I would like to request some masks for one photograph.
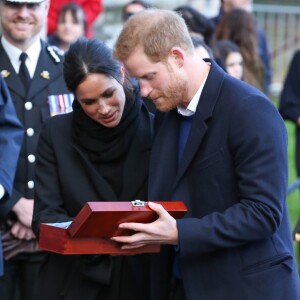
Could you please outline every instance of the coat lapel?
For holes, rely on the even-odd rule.
[[[10,90],[14,91],[17,94],[21,97],[25,98],[26,93],[25,88],[18,75],[15,71],[11,63],[9,58],[0,41],[0,62],[1,66],[0,71],[2,76],[5,80]]]
[[[33,79],[34,84],[31,84],[31,85],[28,92],[28,96],[29,98],[33,98],[41,91],[45,89],[48,85],[54,81],[60,76],[61,76],[62,69],[56,66],[57,62],[54,62],[50,54],[48,56],[44,55],[40,55],[37,64]],[[41,53],[48,50],[45,50],[46,45],[43,41],[42,43],[42,49]],[[47,74],[49,76],[43,76],[43,74]]]
[[[178,170],[176,176],[173,187],[174,188],[180,179],[188,168],[197,152],[201,144],[206,132],[207,128],[207,126],[203,117],[200,113],[199,114],[195,114],[190,132],[185,149],[183,155],[183,156],[178,166]]]
[[[211,68],[202,92],[197,106],[196,112],[194,116],[191,129],[183,155],[182,159],[179,165],[177,174],[174,182],[173,189],[174,189],[192,162],[200,147],[203,140],[208,129],[208,125],[207,121],[212,117],[214,109],[218,99],[224,77],[224,73],[212,60],[208,60],[211,64]]]
[[[174,181],[174,178],[177,170],[178,152],[177,154],[178,140],[179,119],[177,116],[177,111],[175,110],[168,113],[158,113],[156,117],[161,120],[158,122],[160,126],[156,135],[154,145],[153,143],[150,162],[149,181],[149,200],[153,201],[162,200],[169,200],[169,193]]]

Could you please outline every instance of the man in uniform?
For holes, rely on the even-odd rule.
[[[48,12],[49,0],[0,0],[0,13],[2,32],[0,44],[0,71],[8,86],[12,97],[17,115],[24,127],[25,134],[18,162],[12,195],[0,208],[1,215],[2,231],[6,232],[3,242],[3,249],[5,261],[4,266],[4,275],[0,280],[0,291],[1,299],[12,299],[13,293],[17,290],[23,299],[32,300],[35,296],[35,289],[34,284],[44,253],[38,251],[35,237],[31,229],[34,195],[34,178],[35,156],[40,130],[44,120],[52,114],[67,111],[71,106],[71,98],[64,82],[62,70],[62,58],[50,46],[40,39],[40,34]],[[16,245],[6,250],[5,245]]]

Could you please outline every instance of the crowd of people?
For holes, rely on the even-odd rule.
[[[266,36],[249,10],[250,0],[221,0],[219,14],[212,19],[191,6],[183,5],[171,10],[157,8],[145,1],[131,1],[122,6],[123,27],[112,49],[102,41],[93,38],[92,24],[103,11],[102,0],[57,1],[53,0],[0,0],[1,35],[0,49],[0,298],[6,300],[77,300],[143,300],[300,299],[300,281],[286,201],[288,174],[287,133],[283,118],[293,121],[300,128],[300,93],[298,85],[300,52],[294,54],[281,96],[279,110],[268,98],[272,74]],[[124,251],[150,245],[160,245],[160,252],[131,255],[86,254],[64,255],[41,250],[38,245],[41,223],[71,222],[87,201],[129,201],[141,199],[157,214],[157,220],[148,224],[129,222],[118,224],[119,228],[132,231],[132,235],[110,237]],[[184,218],[175,220],[157,201],[183,201],[189,210]],[[300,175],[300,130],[297,130],[297,170]]]

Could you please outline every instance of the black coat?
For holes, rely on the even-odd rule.
[[[34,76],[31,81],[31,84],[27,96],[23,85],[18,75],[15,71],[5,51],[0,42],[0,71],[6,71],[10,75],[5,77],[15,108],[18,117],[24,127],[25,131],[22,147],[18,163],[13,192],[10,198],[0,210],[2,218],[5,217],[14,205],[22,196],[32,200],[34,196],[34,186],[35,156],[40,130],[43,123],[50,115],[48,100],[49,95],[56,95],[69,94],[63,78],[63,69],[62,58],[57,54],[52,51],[49,51],[48,46],[45,42],[41,41],[42,48],[39,57]],[[30,158],[31,162],[29,160],[29,154]]]
[[[104,199],[103,201],[130,201],[134,199],[147,200],[148,164],[152,141],[152,115],[143,107],[141,113],[139,126],[134,140],[129,149],[125,159],[124,168],[130,176],[125,176],[124,183],[127,187],[128,199],[117,199],[114,193],[110,193],[111,188],[101,175],[95,165],[91,162],[87,153],[75,143],[72,137],[72,113],[51,118],[46,122],[40,138],[38,149],[36,175],[36,190],[33,221],[32,228],[38,236],[40,224],[46,222],[61,222],[72,220],[87,201],[98,201]],[[38,285],[40,286],[39,296],[44,300],[61,299],[86,299],[90,300],[99,299],[107,300],[112,299],[131,300],[150,299],[148,255],[138,255],[131,257],[112,257],[108,255],[80,255],[65,256],[49,253],[44,264]],[[135,158],[133,163],[128,166],[127,162],[131,157]],[[48,288],[51,281],[51,289]]]

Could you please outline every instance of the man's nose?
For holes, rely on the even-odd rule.
[[[150,93],[152,89],[149,84],[143,82],[139,82],[140,88],[140,90],[142,97],[148,97],[148,96]]]

